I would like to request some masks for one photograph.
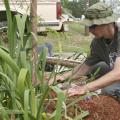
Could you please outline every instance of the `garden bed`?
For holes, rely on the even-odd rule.
[[[120,103],[113,98],[112,97],[100,95],[99,97],[94,97],[90,100],[86,101],[81,101],[77,104],[84,110],[89,110],[89,114],[90,113],[88,117],[87,116],[85,120],[120,120]]]
[[[99,95],[98,97],[96,96],[93,97],[89,100],[81,100],[78,102],[74,104],[74,106],[68,108],[67,111],[67,115],[72,118],[74,118],[76,114],[80,115],[80,112],[83,111],[88,111],[89,113],[89,115],[85,116],[83,120],[120,120],[120,105],[119,101],[118,101],[113,98],[109,96]],[[56,102],[54,101],[53,100],[49,106],[48,105],[47,112],[51,113],[55,110],[55,106]],[[62,120],[68,120],[63,117]],[[69,102],[73,102],[71,101],[69,100]],[[73,101],[73,98],[72,99]]]

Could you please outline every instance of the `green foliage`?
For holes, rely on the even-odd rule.
[[[8,37],[9,49],[11,57],[14,57],[15,51],[15,36],[14,38],[16,29],[15,20],[12,19],[12,17],[9,4],[8,0],[4,0],[4,3],[7,10],[6,12],[7,14],[7,19],[9,19],[8,23],[7,21],[8,27]]]
[[[70,53],[77,52],[81,52],[79,53],[84,52],[89,53],[89,49],[91,41],[93,37],[94,36],[89,35],[91,36],[85,36],[84,33],[85,27],[79,23],[70,23],[68,24],[69,30],[69,32],[59,33],[60,32],[56,32],[58,33],[50,31],[49,34],[48,32],[46,37],[42,36],[38,36],[39,40],[38,39],[38,44],[44,44],[44,43],[49,41],[49,44],[50,42],[53,46],[54,53],[61,53],[61,51],[69,54]]]
[[[56,107],[55,116],[55,120],[60,120],[62,116],[62,105],[64,101],[65,103],[66,97],[65,91],[64,93],[61,89],[58,89],[60,88],[56,86],[52,86],[52,88],[57,94],[58,99]]]
[[[20,37],[21,41],[20,39],[21,43],[20,45],[23,47],[23,46],[24,40],[23,42],[25,28],[25,23],[27,22],[25,22],[27,18],[27,15],[22,16],[18,15],[17,14],[16,18],[18,30]]]
[[[84,14],[86,10],[86,0],[79,0],[78,2],[74,0],[71,2],[70,2],[67,0],[63,0],[62,3],[64,8],[66,8],[71,11],[71,12],[74,17],[80,18],[82,14]],[[96,3],[97,2],[99,2],[99,0],[89,0],[89,6],[90,6]],[[64,1],[64,2],[63,3],[63,1]]]
[[[67,98],[65,92],[64,92],[56,86],[48,86],[47,80],[46,82],[44,78],[46,59],[46,50],[44,49],[39,56],[36,72],[38,81],[39,84],[35,86],[32,84],[32,71],[31,73],[32,68],[31,64],[32,58],[32,52],[28,51],[29,46],[28,43],[31,43],[31,40],[34,35],[33,34],[29,32],[25,33],[25,27],[27,19],[27,16],[25,15],[22,16],[18,15],[11,17],[11,13],[8,0],[4,0],[5,5],[6,9],[8,25],[8,43],[9,49],[2,47],[2,41],[0,44],[1,45],[0,50],[0,107],[1,119],[6,120],[7,120],[12,116],[14,116],[14,119],[19,120],[61,120],[62,117],[64,112],[63,105],[63,103],[65,107],[65,103]],[[50,97],[49,95],[52,89],[57,94],[56,103],[56,107],[55,111],[51,111],[53,112],[49,116],[46,110],[50,100],[51,95]],[[84,112],[80,115],[75,117],[75,119],[81,119],[88,115],[88,112]],[[59,47],[61,52],[62,41],[60,41],[61,46]],[[19,35],[17,38],[16,32],[16,30]],[[55,34],[60,38],[60,37],[56,32]],[[54,70],[53,72],[54,76],[56,75]],[[71,120],[73,119],[66,115]],[[64,34],[59,34],[62,35]]]
[[[31,69],[32,70],[30,59],[31,61],[31,55],[32,53],[30,51],[30,56],[27,52],[26,45],[28,43],[28,39],[30,43],[31,41],[31,36],[34,34],[28,33],[25,36],[25,26],[27,18],[26,14],[22,16],[18,15],[14,16],[13,19],[12,19],[8,1],[6,0],[5,3],[6,3],[6,7],[8,24],[8,33],[9,41],[11,42],[8,42],[10,50],[6,51],[3,46],[0,49],[0,81],[1,79],[0,87],[1,92],[2,90],[2,94],[0,93],[1,98],[0,99],[0,105],[1,103],[0,109],[1,107],[0,112],[5,113],[0,116],[5,120],[9,120],[9,115],[14,114],[16,118],[16,119],[23,120],[42,120],[43,118],[47,118],[47,114],[45,114],[44,103],[45,105],[45,99],[48,97],[49,89],[51,89],[44,80],[44,76],[45,70],[44,72],[46,60],[46,50],[43,50],[40,55],[38,63],[40,64],[36,70],[37,75],[38,77],[39,83],[37,87],[33,86],[32,81]],[[62,103],[64,97],[63,96],[62,92],[58,93],[57,113],[53,116],[56,120],[58,116],[58,118],[61,119],[61,115]],[[12,29],[14,25],[14,28],[18,29],[19,38],[12,37],[16,34],[16,31]],[[29,37],[24,37],[27,35]],[[14,42],[11,40],[14,39]],[[12,34],[9,33],[13,32],[12,33]],[[14,23],[13,21],[14,18]]]

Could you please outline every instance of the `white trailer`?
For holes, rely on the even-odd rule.
[[[37,14],[36,18],[38,19],[38,27],[37,31],[39,32],[43,32],[48,30],[48,28],[51,29],[58,31],[67,31],[68,29],[66,25],[62,19],[62,8],[60,0],[37,0]],[[23,14],[31,15],[30,14],[30,0],[9,0],[10,4],[10,7],[11,11],[16,12]],[[0,16],[3,14],[1,13],[5,11],[5,7],[3,1],[4,0],[0,0]]]

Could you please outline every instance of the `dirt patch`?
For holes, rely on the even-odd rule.
[[[102,95],[98,97],[94,97],[90,100],[86,101],[81,101],[77,104],[84,110],[88,110],[90,114],[85,120],[120,120],[120,103],[113,98],[108,96],[102,96]]]
[[[109,96],[105,96],[101,95],[98,97],[93,97],[89,100],[82,100],[74,104],[76,105],[73,106],[68,108],[67,111],[67,115],[70,117],[74,118],[76,114],[76,110],[81,110],[79,109],[90,112],[88,116],[83,119],[86,120],[120,120],[120,103],[113,98]],[[50,113],[55,110],[56,101],[52,101],[50,105],[48,106],[47,111],[48,112]],[[80,111],[77,111],[77,114],[80,114]],[[63,117],[62,120],[68,120]],[[74,107],[77,106],[77,109]]]

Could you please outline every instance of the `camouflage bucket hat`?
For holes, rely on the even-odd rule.
[[[99,2],[95,4],[88,8],[85,14],[85,18],[82,23],[87,26],[90,26],[94,24],[99,25],[106,24],[114,22],[118,19],[118,16],[115,14],[114,14],[111,6],[109,6],[102,2]]]

